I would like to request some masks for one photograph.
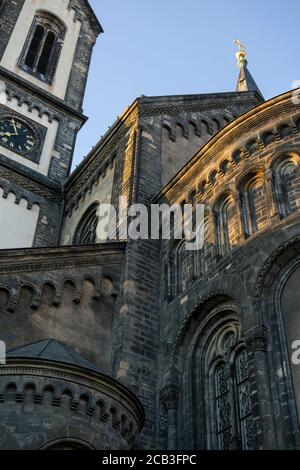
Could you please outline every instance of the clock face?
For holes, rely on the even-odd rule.
[[[10,149],[10,150],[25,153],[31,152],[35,146],[35,139],[33,133],[27,125],[20,121],[14,118],[5,118],[0,121],[0,144]]]

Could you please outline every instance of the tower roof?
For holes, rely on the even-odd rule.
[[[104,32],[102,27],[93,9],[90,4],[89,0],[81,0],[87,9],[88,12],[90,16],[91,24],[91,25],[94,30],[96,35],[98,36],[100,34]]]
[[[79,354],[65,344],[53,339],[47,339],[18,347],[12,350],[7,353],[7,358],[30,359],[36,359],[68,364],[83,368],[90,369],[98,373],[99,371],[96,366],[84,358]]]
[[[260,97],[264,101],[263,96],[259,88],[251,74],[248,68],[247,53],[245,47],[241,44],[239,40],[233,42],[239,47],[238,53],[237,51],[236,57],[238,62],[238,66],[240,70],[238,79],[237,88],[236,92],[243,92],[248,91],[257,92]]]

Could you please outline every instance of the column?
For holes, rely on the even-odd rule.
[[[177,415],[178,409],[179,393],[180,389],[177,385],[171,384],[173,385],[168,385],[162,390],[161,395],[161,400],[167,411],[168,433],[168,450],[177,450]]]
[[[245,335],[247,345],[249,364],[249,378],[254,421],[256,426],[256,449],[276,449],[275,431],[273,418],[272,401],[270,390],[269,373],[267,357],[267,330],[259,324]]]

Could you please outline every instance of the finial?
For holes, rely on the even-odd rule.
[[[236,57],[238,61],[238,67],[247,66],[247,54],[246,47],[242,44],[240,40],[239,39],[237,40],[233,40],[234,44],[238,46],[238,52],[236,53]]]

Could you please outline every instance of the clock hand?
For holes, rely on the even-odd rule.
[[[14,119],[11,120],[11,121],[13,125],[15,134],[11,134],[17,136],[18,136],[18,131],[17,133],[16,125]]]
[[[10,137],[18,134],[12,134],[8,132],[0,132],[0,136],[5,136]]]

